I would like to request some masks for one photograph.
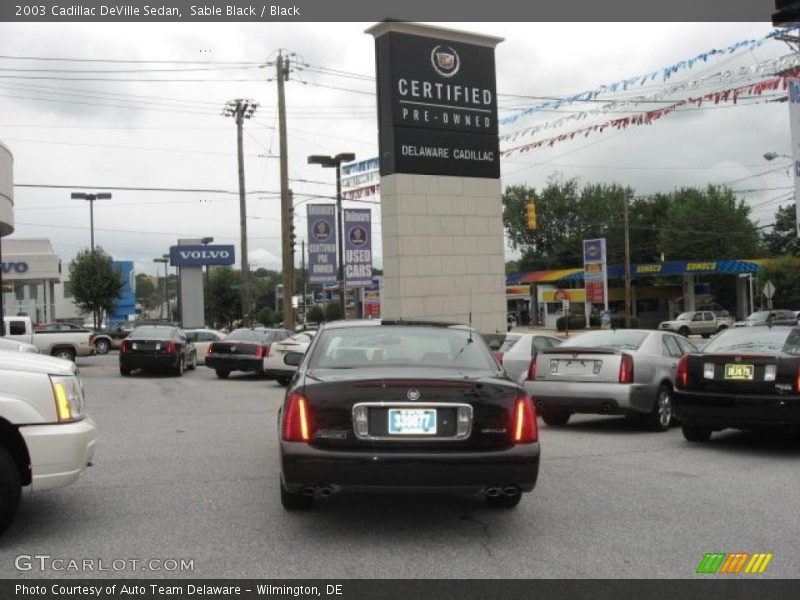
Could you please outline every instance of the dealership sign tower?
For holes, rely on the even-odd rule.
[[[505,330],[504,238],[503,233],[494,48],[503,39],[411,23],[383,22],[368,29],[376,44],[384,276],[382,280],[381,315],[390,318],[420,318],[473,323],[482,332]]]

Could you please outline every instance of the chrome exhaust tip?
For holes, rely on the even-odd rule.
[[[503,493],[500,487],[487,487],[484,492],[486,496],[491,497],[497,497],[499,496]]]
[[[306,486],[301,490],[301,494],[305,496],[314,496],[315,494],[315,488],[310,486]]]
[[[518,487],[514,486],[506,486],[502,491],[505,496],[512,497],[516,496],[520,494],[520,491]]]
[[[321,486],[319,489],[319,494],[323,497],[327,497],[333,494],[334,493],[334,489],[332,487],[328,486]]]

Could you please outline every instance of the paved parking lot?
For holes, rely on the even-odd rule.
[[[489,510],[479,498],[397,496],[335,497],[318,503],[310,513],[285,513],[279,503],[276,417],[283,390],[276,383],[241,374],[223,382],[202,366],[180,378],[168,376],[119,377],[116,354],[79,360],[92,415],[98,423],[100,438],[94,466],[74,486],[39,494],[25,493],[18,518],[2,539],[0,577],[128,576],[161,577],[429,577],[433,578],[548,577],[691,577],[706,552],[771,552],[775,555],[763,577],[796,577],[800,567],[797,551],[800,438],[735,433],[717,434],[708,446],[685,443],[678,428],[665,433],[648,433],[622,418],[578,417],[560,431],[541,426],[542,465],[538,487],[513,511]],[[193,559],[194,571],[181,573],[127,568],[120,573],[41,570],[17,571],[14,557],[35,554],[73,560]]]

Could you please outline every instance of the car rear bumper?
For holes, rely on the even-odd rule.
[[[753,428],[800,428],[800,396],[754,396],[674,391],[673,398],[676,417],[688,424],[720,429],[731,427],[744,429]]]
[[[40,491],[65,486],[75,482],[93,458],[97,439],[95,423],[89,416],[77,422],[21,426],[19,430],[27,446],[31,462],[32,482],[31,486],[34,491]]]
[[[524,389],[530,395],[537,408],[541,410],[566,410],[576,413],[601,414],[623,414],[640,413],[647,414],[652,411],[657,390],[652,386],[641,384],[622,384],[611,382],[606,383],[546,381],[537,380],[524,382]]]
[[[177,367],[178,355],[162,355],[158,356],[148,355],[136,355],[126,354],[120,356],[120,365],[131,369],[156,370],[171,369]]]
[[[366,452],[322,450],[300,442],[282,442],[280,447],[283,484],[290,492],[297,492],[307,486],[332,486],[347,491],[389,490],[428,491],[467,491],[478,492],[492,486],[518,486],[522,492],[531,491],[535,486],[539,470],[540,448],[538,443],[516,445],[508,449],[494,451],[454,452]]]
[[[263,372],[263,359],[256,357],[224,357],[212,355],[206,355],[205,364],[209,368],[222,370],[230,372],[235,371],[241,371],[259,373]]]

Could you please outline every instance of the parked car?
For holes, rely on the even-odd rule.
[[[136,326],[134,322],[124,322],[118,324],[110,329],[95,331],[92,337],[93,344],[95,348],[95,353],[99,355],[107,354],[112,349],[118,349],[122,340],[126,338]]]
[[[315,496],[324,496],[344,490],[425,490],[482,493],[491,506],[510,507],[518,505],[522,493],[532,491],[537,479],[540,453],[535,410],[529,396],[499,368],[482,337],[468,326],[415,322],[370,320],[327,323],[319,330],[306,354],[290,353],[283,358],[288,365],[299,365],[279,413],[281,475],[280,496],[286,510],[310,508]]]
[[[702,353],[693,353],[682,357],[678,365],[677,384],[674,396],[676,414],[682,421],[683,436],[690,442],[708,442],[712,433],[726,428],[747,429],[800,429],[800,328],[779,326],[769,328],[733,329],[722,334],[707,344]]]
[[[78,377],[76,364],[59,359],[30,353],[3,351],[0,355],[0,491],[0,533],[10,525],[17,511],[23,486],[29,486],[35,492],[66,486],[76,481],[92,461],[96,442],[96,426],[86,411],[83,386]]]
[[[187,340],[183,332],[179,329],[171,326],[157,325],[144,325],[135,328],[127,338],[120,344],[119,363],[121,376],[129,376],[134,370],[139,369],[146,371],[168,371],[178,376],[182,376],[185,369],[195,369],[197,365],[196,349],[192,343]]]
[[[502,349],[501,363],[512,380],[523,383],[539,351],[560,345],[563,339],[554,336],[538,334],[521,334],[518,339],[511,342],[510,348]]]
[[[797,318],[794,311],[786,310],[769,310],[765,311],[758,311],[751,314],[745,320],[734,323],[734,327],[771,326],[793,326],[797,325]]]
[[[719,315],[712,311],[707,310],[705,311],[693,311],[681,313],[675,320],[661,322],[659,326],[660,330],[676,332],[683,336],[698,335],[707,338],[734,325],[734,319],[725,311]]]
[[[186,329],[184,332],[188,340],[193,343],[196,349],[197,360],[198,364],[205,364],[205,357],[211,344],[216,341],[219,341],[225,338],[227,334],[217,330],[203,328],[197,329]]]
[[[564,426],[573,413],[610,414],[643,417],[649,427],[657,431],[666,431],[673,420],[673,393],[678,360],[683,354],[697,351],[696,347],[685,338],[668,332],[644,330],[602,330],[581,333],[565,341],[559,346],[540,351],[524,385],[525,390],[533,397],[545,423],[552,426]]]
[[[39,350],[36,346],[27,343],[14,340],[9,340],[5,338],[0,338],[0,350],[17,352],[21,352],[38,354]]]
[[[206,366],[215,370],[217,377],[225,379],[234,371],[241,371],[262,374],[264,370],[264,358],[268,355],[271,344],[286,339],[290,334],[286,329],[272,329],[261,327],[235,329],[222,340],[211,344],[208,349],[205,362]]]
[[[34,330],[30,317],[24,316],[7,317],[4,320],[6,334],[5,338],[34,345],[39,349],[40,353],[74,361],[76,356],[90,356],[94,350],[91,340],[91,330],[69,324],[55,323],[40,325]]]
[[[290,352],[296,352],[305,353],[317,331],[310,330],[295,334],[282,341],[272,343],[263,361],[263,371],[267,377],[275,379],[281,385],[287,385],[296,371],[296,366],[287,365],[284,361],[285,355]]]

